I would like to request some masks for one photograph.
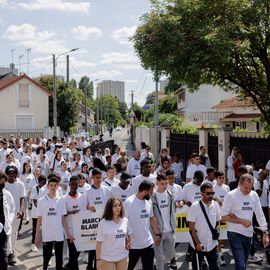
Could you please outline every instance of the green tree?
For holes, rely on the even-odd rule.
[[[146,98],[146,103],[144,104],[154,104],[155,100],[155,91],[154,91],[150,93],[149,93]]]
[[[176,99],[173,95],[169,95],[164,98],[159,100],[159,112],[164,113],[174,113],[177,109],[177,103]]]
[[[251,0],[228,0],[224,1],[216,0],[209,1],[205,0],[196,1],[192,0],[154,0],[152,4],[152,10],[141,18],[141,22],[133,38],[135,49],[144,68],[149,69],[158,77],[162,74],[184,83],[192,90],[196,90],[202,84],[209,84],[218,85],[245,98],[250,97],[262,112],[262,120],[266,122],[267,126],[270,127],[270,26],[269,22],[270,14],[270,2],[266,0],[255,1]]]
[[[135,117],[138,121],[142,121],[144,117],[145,111],[136,103],[135,103],[132,108],[133,111],[135,115]]]
[[[84,94],[86,88],[87,98],[92,99],[93,99],[93,92],[94,90],[93,83],[88,76],[84,76],[80,79],[78,88],[81,89]]]
[[[126,121],[127,121],[127,120],[128,114],[127,116],[128,108],[126,102],[122,102],[117,100],[119,105],[119,110],[122,118]]]
[[[111,95],[102,95],[102,96],[98,98],[97,103],[98,108],[100,112],[100,120],[108,125],[115,127],[119,125],[122,125],[124,120],[121,116],[120,110],[119,108],[119,104],[116,98]]]
[[[79,115],[79,108],[78,103],[80,102],[80,98],[78,94],[78,89],[70,87],[66,87],[64,83],[58,80],[57,83],[57,123],[64,132],[69,132],[71,128],[75,126],[77,119]],[[38,79],[38,82],[45,87],[53,94],[53,76],[43,76]],[[49,125],[53,127],[53,99],[52,94],[49,98]]]
[[[69,83],[69,86],[73,88],[77,88],[77,83],[75,79],[71,79]]]

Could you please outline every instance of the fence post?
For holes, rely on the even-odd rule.
[[[200,128],[199,131],[199,147],[204,146],[207,150],[208,152],[208,135],[209,131],[213,130],[212,129],[206,128]],[[199,152],[199,149],[198,150]]]
[[[218,150],[219,160],[219,164],[218,168],[225,173],[226,173],[226,171],[227,159],[230,154],[230,133],[231,133],[233,129],[229,127],[230,128],[225,128],[225,127],[218,130]]]

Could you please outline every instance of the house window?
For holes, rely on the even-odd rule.
[[[185,102],[185,90],[184,90],[180,92],[178,96],[178,103]]]
[[[18,95],[18,103],[19,107],[24,108],[29,108],[30,106],[30,96],[29,85],[27,84],[19,84]]]
[[[16,129],[27,130],[33,129],[33,116],[23,115],[17,115],[15,119],[16,119]]]
[[[237,122],[238,121],[234,122],[233,128],[234,126],[234,128],[238,127],[242,129],[246,129],[246,122],[245,121],[243,122]]]

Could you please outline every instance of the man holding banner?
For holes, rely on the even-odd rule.
[[[188,214],[189,227],[192,238],[191,244],[195,251],[192,260],[192,270],[199,270],[202,263],[203,258],[206,257],[210,270],[219,270],[218,258],[216,248],[218,244],[219,233],[216,228],[218,223],[221,219],[220,210],[218,203],[213,200],[214,193],[212,184],[208,183],[203,183],[200,188],[201,192],[201,200],[193,203],[190,208]]]

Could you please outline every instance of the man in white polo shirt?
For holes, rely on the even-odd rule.
[[[201,164],[200,163],[201,159],[199,154],[193,154],[192,156],[193,164],[189,166],[188,165],[186,176],[186,181],[187,183],[191,181],[193,181],[192,180],[194,176],[195,171],[199,171],[198,170],[202,171],[204,175],[204,180],[207,175],[206,171],[207,167]]]
[[[197,254],[194,254],[192,260],[192,270],[199,270],[197,266],[202,264],[203,257],[206,257],[210,269],[219,270],[217,251],[216,248],[218,244],[217,237],[215,239],[212,230],[216,228],[218,220],[220,222],[220,209],[218,203],[213,200],[214,193],[212,184],[207,182],[202,184],[200,188],[201,194],[201,200],[193,203],[188,212],[189,227],[191,234],[192,238],[191,245],[195,249]],[[207,222],[206,216],[209,220]]]
[[[264,247],[269,246],[269,240],[266,220],[263,213],[258,195],[255,191],[252,190],[254,179],[250,174],[246,173],[240,177],[238,187],[227,194],[224,200],[222,210],[222,220],[228,223],[228,238],[235,261],[235,269],[240,270],[245,270],[247,266],[247,260],[250,253],[251,243],[252,245],[253,228],[252,223],[253,213],[255,213],[258,222],[261,230],[263,231],[263,243]]]

